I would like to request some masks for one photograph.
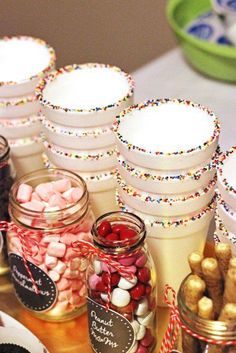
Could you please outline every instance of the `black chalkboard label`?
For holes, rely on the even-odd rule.
[[[25,267],[24,262],[22,257],[14,253],[10,253],[9,256],[9,265],[10,263],[12,281],[18,298],[22,303],[23,305],[32,310],[41,312],[47,310],[53,306],[57,297],[57,289],[55,284],[47,274],[38,267],[31,262],[27,261],[27,264],[38,287],[40,293],[36,295],[33,284]]]
[[[134,342],[134,331],[130,323],[126,318],[114,311],[110,309],[108,310],[103,306],[97,303],[90,298],[87,298],[88,313],[89,331],[90,340],[93,350],[97,353],[118,353],[125,353],[129,351]]]

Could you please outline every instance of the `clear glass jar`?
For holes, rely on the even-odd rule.
[[[10,148],[6,139],[2,136],[0,136],[0,221],[9,221],[10,217],[9,216],[8,208],[9,200],[9,195],[10,189],[14,181],[15,175],[15,171],[12,164],[10,157]],[[0,243],[2,243],[2,246],[0,246],[0,275],[3,275],[9,272],[9,268],[7,258],[6,236],[5,232],[0,233]]]
[[[187,276],[182,283],[179,290],[177,298],[178,302],[178,306],[180,317],[181,322],[190,330],[197,335],[202,337],[202,339],[198,338],[194,338],[193,336],[186,332],[186,330],[182,328],[178,340],[178,351],[185,353],[196,353],[216,353],[227,352],[232,353],[236,351],[236,345],[229,345],[208,343],[206,340],[222,341],[225,343],[233,340],[236,341],[236,332],[234,329],[235,325],[229,325],[225,322],[213,320],[208,320],[201,318],[196,314],[190,311],[186,305],[184,299],[183,290],[185,282],[188,278]]]
[[[104,215],[97,219],[92,228],[93,241],[95,246],[99,252],[90,264],[87,271],[88,301],[88,313],[90,341],[95,352],[101,352],[106,353],[111,352],[148,353],[154,349],[156,342],[156,274],[154,264],[145,242],[146,232],[144,223],[139,217],[131,213],[125,212],[112,212]],[[111,225],[113,235],[108,236],[100,235],[105,223]],[[131,239],[126,238],[127,234],[121,228],[135,232]],[[127,277],[127,274],[133,273],[133,279]],[[103,256],[109,256],[109,259],[105,261]],[[110,259],[116,261],[111,266]],[[114,233],[119,234],[119,240]],[[107,306],[106,306],[109,301],[109,311]],[[122,270],[118,267],[122,264]]]
[[[10,200],[9,209],[12,221],[20,230],[30,231],[30,235],[24,234],[22,241],[15,230],[8,231],[8,240],[9,260],[13,282],[17,297],[26,308],[30,309],[33,314],[42,319],[50,321],[63,321],[78,316],[86,310],[86,269],[88,264],[86,260],[80,258],[78,254],[72,246],[73,242],[77,240],[91,241],[91,230],[94,219],[89,203],[89,197],[86,185],[82,178],[74,173],[61,169],[45,169],[27,174],[14,183],[10,193]],[[73,187],[79,187],[82,191],[82,195],[79,200],[61,209],[41,212],[31,210],[25,207],[17,201],[17,192],[20,184],[28,184],[34,188],[39,184],[58,181],[62,179],[68,179]],[[37,294],[32,280],[24,262],[24,255],[32,275],[39,290],[39,294]]]

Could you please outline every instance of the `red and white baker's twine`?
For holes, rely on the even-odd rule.
[[[236,345],[236,340],[216,340],[207,338],[201,335],[196,333],[191,330],[181,321],[178,306],[175,304],[176,300],[176,293],[172,287],[168,285],[165,285],[164,301],[170,309],[170,317],[168,326],[166,331],[160,348],[159,353],[171,353],[178,334],[180,328],[184,329],[184,331],[193,337],[199,340],[210,344],[217,345],[228,346],[232,345]],[[169,300],[168,297],[170,293],[173,299]]]
[[[73,242],[72,246],[77,253],[82,257],[86,258],[90,261],[95,257],[97,257],[103,261],[107,266],[108,274],[108,288],[107,292],[108,296],[106,307],[108,310],[111,300],[111,272],[110,268],[114,268],[118,271],[120,275],[128,280],[134,279],[134,274],[129,271],[129,269],[115,260],[113,256],[105,253],[90,243],[82,240],[77,241]],[[36,231],[34,232],[22,229],[12,222],[0,221],[0,231],[9,232],[14,232],[18,237],[20,241],[21,247],[21,255],[24,261],[24,265],[32,283],[36,294],[40,294],[40,292],[29,267],[27,263],[27,259],[37,254],[36,250],[33,251],[32,248],[34,245],[38,250],[40,246],[37,240],[33,238],[36,235],[43,235],[44,231]],[[65,232],[74,231],[80,226],[76,226],[69,229],[64,230],[60,233],[61,235]],[[126,258],[135,254],[135,252],[130,253],[132,254],[125,255]],[[48,233],[47,231],[47,235],[53,235],[53,233]],[[122,258],[122,255],[117,255],[117,257]]]

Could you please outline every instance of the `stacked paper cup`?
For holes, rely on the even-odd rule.
[[[117,208],[115,200],[115,181],[113,176],[116,165],[116,155],[115,138],[112,128],[116,116],[124,109],[132,104],[134,86],[132,78],[117,67],[100,64],[84,64],[67,66],[52,73],[40,82],[36,90],[45,117],[41,120],[45,137],[45,152],[49,160],[49,164],[76,172],[83,177],[87,184],[94,213],[97,216]]]
[[[40,141],[40,124],[38,114],[40,105],[36,98],[34,91],[39,79],[55,67],[55,51],[43,41],[35,38],[22,36],[16,37],[5,37],[0,40],[0,134],[7,138],[11,149],[12,157],[18,175],[24,174],[40,167],[43,166],[41,157],[42,149],[42,145]]]
[[[158,280],[159,305],[162,305],[164,285],[168,283],[177,290],[183,277],[189,272],[187,258],[190,253],[195,250],[203,251],[209,227],[214,211],[216,174],[214,160],[218,144],[219,132],[219,122],[213,113],[201,106],[188,101],[163,99],[165,100],[151,101],[131,107],[120,114],[116,121],[114,129],[118,148],[118,192],[117,197],[120,208],[134,212],[144,219],[147,227],[148,243],[157,268]]]
[[[217,171],[217,175],[218,193],[217,197],[216,224],[216,240],[221,242],[230,243],[232,251],[236,256],[236,146],[231,149],[220,156]]]

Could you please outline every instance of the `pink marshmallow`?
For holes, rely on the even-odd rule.
[[[73,203],[72,194],[72,193],[74,189],[73,187],[63,193],[62,196],[68,203]]]
[[[17,191],[17,195],[16,197],[18,202],[23,203],[30,201],[32,193],[33,190],[31,186],[27,184],[22,184],[24,183],[20,184],[18,189]]]
[[[58,295],[58,300],[61,301],[67,300],[69,301],[71,299],[72,295],[72,290],[70,289],[66,289],[68,290],[60,291]]]
[[[46,253],[45,258],[45,265],[49,268],[51,269],[55,267],[56,266],[58,261],[56,257],[52,256],[51,256]]]
[[[68,279],[62,277],[57,283],[57,287],[59,291],[62,291],[70,287],[70,283]]]
[[[64,257],[66,261],[72,260],[74,258],[78,257],[78,253],[72,248],[70,247],[69,246],[66,250],[65,256]]]
[[[78,296],[80,295],[72,294],[71,298],[69,299],[69,303],[73,305],[74,306],[76,306],[80,304],[81,298]]]
[[[70,189],[71,187],[71,181],[69,179],[63,178],[65,179],[56,180],[58,181],[53,182],[53,188],[54,190],[59,192],[62,193]]]
[[[42,243],[46,244],[52,242],[58,242],[60,241],[60,237],[59,235],[49,234],[51,235],[47,235],[43,237],[42,242]]]
[[[36,201],[41,201],[41,199],[37,193],[35,192],[33,192],[31,197],[31,201],[35,200]]]
[[[79,271],[75,270],[73,270],[73,271],[68,268],[67,268],[64,273],[63,276],[65,278],[70,279],[74,279],[78,278]]]
[[[67,204],[65,200],[63,199],[59,193],[54,193],[56,194],[51,195],[49,201],[49,205],[50,207],[54,207],[56,206],[60,208],[61,209],[65,208]]]
[[[76,203],[76,202],[80,200],[83,194],[83,190],[81,188],[77,187],[73,189],[72,192],[71,196],[72,200],[72,202]]]
[[[81,280],[75,279],[70,280],[71,284],[70,284],[72,291],[77,291],[75,290],[79,291],[83,285],[83,282]]]
[[[60,275],[64,273],[66,269],[66,267],[65,263],[64,263],[61,261],[59,259],[57,264],[53,269],[53,270],[60,274]]]
[[[43,183],[38,185],[37,185],[35,189],[36,192],[42,200],[48,202],[50,197],[50,196],[54,194],[53,186],[52,183]]]
[[[47,254],[55,257],[60,258],[64,256],[66,252],[66,245],[62,243],[50,242],[47,249]]]
[[[65,244],[71,246],[72,243],[78,240],[80,240],[79,236],[77,234],[69,233],[64,233],[61,237],[60,241]]]
[[[60,277],[60,275],[58,274],[59,273],[53,270],[50,270],[48,273],[49,277],[55,282],[59,281]]]
[[[110,265],[108,269],[108,266],[103,262],[102,261],[101,267],[103,271],[108,272],[110,270],[111,273],[117,272],[115,271],[117,270],[112,267]]]
[[[33,201],[26,202],[22,204],[23,207],[33,211],[42,212],[44,210],[45,206],[42,202],[35,200],[31,200]]]

